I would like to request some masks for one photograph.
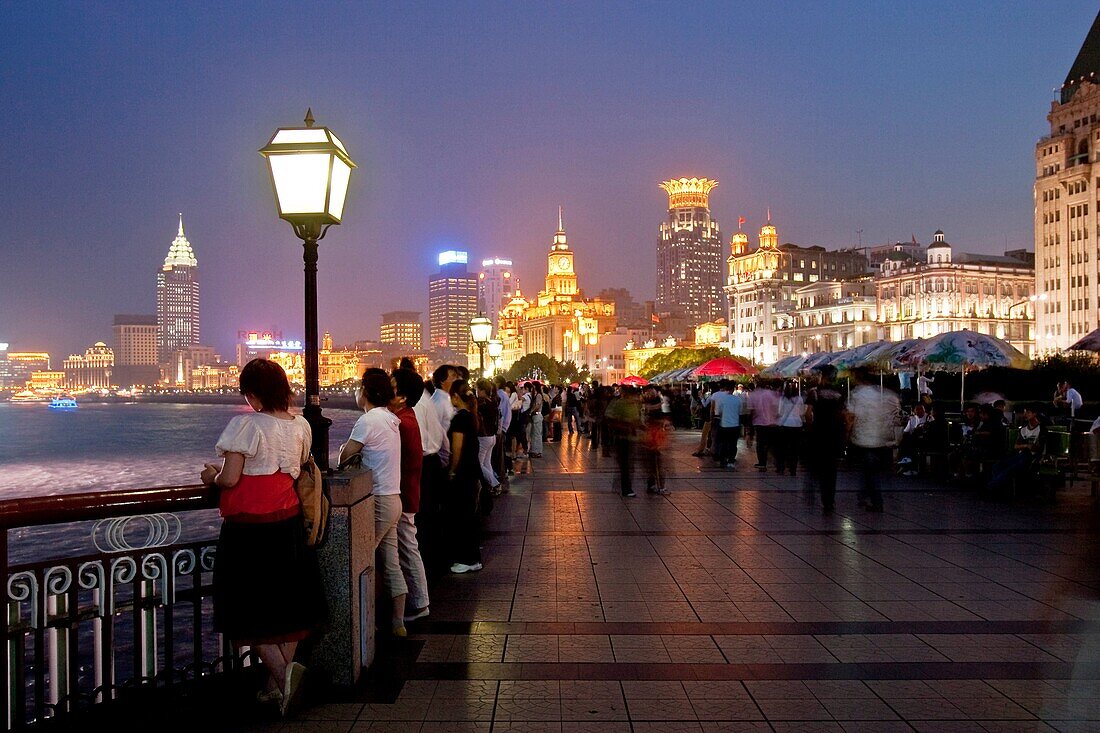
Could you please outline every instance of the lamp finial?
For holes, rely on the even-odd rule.
[[[307,128],[312,128],[315,122],[311,108],[307,108],[307,112],[304,121]]]

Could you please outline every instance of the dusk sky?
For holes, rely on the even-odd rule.
[[[560,203],[583,290],[627,286],[639,301],[654,298],[656,232],[668,202],[657,181],[686,175],[719,179],[710,201],[726,242],[743,214],[754,243],[769,206],[781,241],[834,248],[874,243],[917,237],[926,244],[939,227],[959,249],[993,253],[1032,245],[1034,142],[1048,130],[1045,115],[1098,9],[1095,0],[1056,3],[469,3],[2,3],[0,25],[7,30],[0,52],[0,206],[5,224],[0,232],[0,339],[18,350],[49,350],[56,360],[109,337],[113,313],[154,313],[154,280],[182,213],[201,270],[203,340],[229,354],[237,329],[276,326],[290,339],[302,334],[301,244],[278,218],[260,149],[278,126],[299,124],[307,107],[342,138],[356,162],[344,221],[320,244],[320,325],[341,342],[376,336],[381,311],[427,309],[427,279],[440,249],[468,248],[472,262],[492,255],[512,257],[527,295],[539,290]]]

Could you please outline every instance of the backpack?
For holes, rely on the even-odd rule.
[[[306,545],[315,548],[324,542],[331,503],[326,491],[322,473],[311,455],[301,467],[301,472],[295,483],[295,490],[299,498],[306,535]]]
[[[548,417],[551,413],[551,407],[548,400],[545,395],[540,395],[541,403],[541,407],[540,412],[544,417]]]

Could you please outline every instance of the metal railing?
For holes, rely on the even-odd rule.
[[[5,592],[7,615],[4,663],[0,664],[0,688],[5,694],[3,729],[19,728],[117,698],[125,690],[187,682],[236,667],[239,661],[225,640],[213,630],[211,590],[216,540],[213,529],[203,528],[198,539],[180,541],[183,524],[175,513],[208,510],[216,506],[215,490],[202,486],[178,486],[17,499],[0,502],[0,551],[6,571]],[[95,552],[62,555],[60,543],[39,539],[47,548],[45,559],[11,566],[9,558],[9,534],[13,530],[91,521],[87,546]]]

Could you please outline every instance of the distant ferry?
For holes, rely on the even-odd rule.
[[[49,404],[49,408],[54,409],[73,409],[79,407],[75,399],[71,397],[54,397]]]
[[[25,390],[14,394],[11,398],[11,402],[17,403],[20,402],[45,402],[47,398],[29,390]]]

